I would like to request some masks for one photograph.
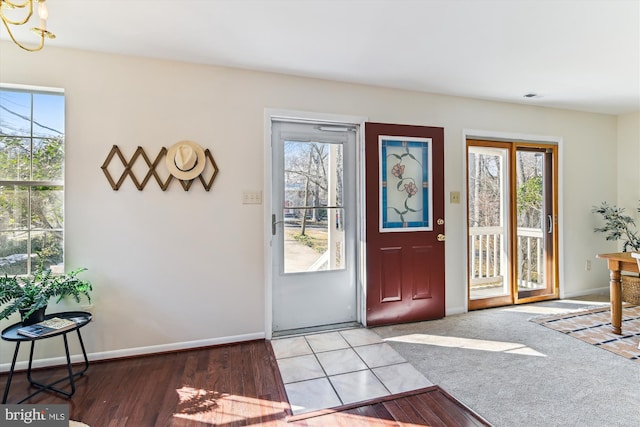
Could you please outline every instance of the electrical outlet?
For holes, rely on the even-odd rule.
[[[460,202],[460,192],[458,191],[454,191],[450,192],[450,203],[455,204],[459,204]]]
[[[262,204],[262,192],[260,191],[243,191],[242,198],[242,203],[245,204]]]
[[[592,270],[591,269],[591,260],[586,260],[585,266],[585,270],[588,271]]]

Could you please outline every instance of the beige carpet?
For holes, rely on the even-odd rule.
[[[531,321],[565,334],[640,363],[640,306],[624,305],[622,315],[622,335],[613,334],[611,327],[611,314],[609,308],[597,308],[556,315],[532,318]]]

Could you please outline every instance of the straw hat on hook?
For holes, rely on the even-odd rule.
[[[169,148],[166,157],[166,165],[171,175],[180,180],[191,180],[197,178],[203,171],[205,167],[206,161],[205,153],[201,146],[194,142],[190,141],[180,141]]]

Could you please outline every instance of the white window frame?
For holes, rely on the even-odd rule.
[[[54,228],[44,230],[46,231],[57,231],[62,233],[62,260],[60,264],[50,266],[53,273],[58,274],[64,272],[64,249],[65,229],[64,206],[64,195],[65,191],[64,168],[65,158],[65,154],[62,161],[62,179],[53,181],[45,180],[32,180],[32,168],[29,179],[17,180],[12,180],[0,179],[0,186],[17,186],[31,188],[40,186],[53,187],[60,187],[62,191],[63,202],[62,223],[61,228]],[[30,141],[30,145],[32,148],[34,139],[52,139],[50,138],[34,135],[34,126],[33,95],[39,94],[56,95],[64,96],[64,90],[56,88],[30,86],[0,83],[0,90],[5,91],[23,92],[31,95],[30,116],[30,126],[29,135],[19,135],[19,137]],[[34,228],[31,219],[31,196],[28,199],[28,225],[26,230],[27,236],[27,270],[23,273],[28,275],[33,273],[38,264],[38,260],[34,260],[35,253],[33,251],[31,243],[31,234],[35,231],[42,231],[42,230]],[[62,128],[63,152],[66,147],[65,134],[65,130]],[[2,133],[0,127],[0,137],[11,136],[17,136]],[[0,231],[13,231],[8,229],[0,229]]]

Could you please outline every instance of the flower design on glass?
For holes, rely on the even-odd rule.
[[[418,191],[417,187],[414,182],[410,182],[406,184],[404,184],[405,191],[408,193],[408,197],[410,197],[414,196],[417,192]]]
[[[413,208],[409,206],[409,200],[419,193],[419,185],[415,182],[421,182],[422,170],[423,166],[417,158],[411,153],[406,143],[402,145],[403,151],[395,151],[387,154],[387,157],[395,159],[396,163],[391,167],[390,174],[397,179],[391,179],[390,184],[394,185],[399,197],[388,201],[387,209],[389,209],[399,216],[400,222],[405,223],[410,218],[412,213],[420,212],[422,208]],[[405,170],[406,165],[403,162],[415,162],[415,167],[409,166],[409,170]],[[418,201],[411,204],[420,203],[419,199]],[[405,176],[406,171],[410,176]],[[392,164],[388,163],[389,167]]]
[[[392,169],[392,175],[401,179],[405,169],[405,165],[398,163],[399,164],[395,164]]]

